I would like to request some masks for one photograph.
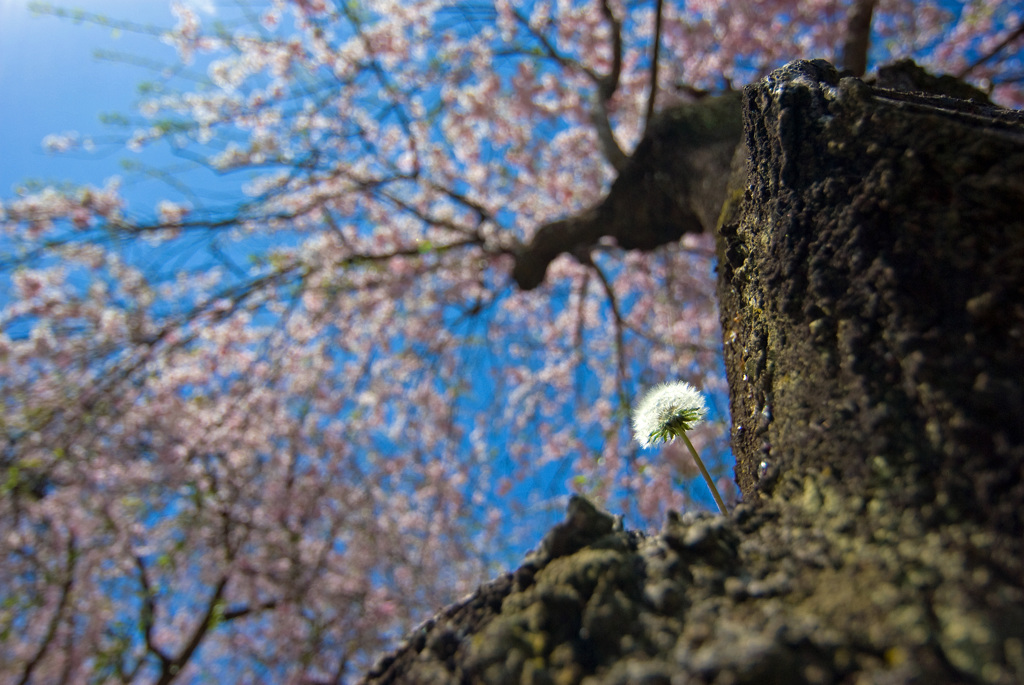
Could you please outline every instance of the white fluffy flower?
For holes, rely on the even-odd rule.
[[[728,510],[704,464],[686,433],[705,418],[707,410],[703,395],[689,383],[681,381],[659,385],[650,390],[636,405],[633,416],[633,427],[635,436],[640,445],[646,448],[662,442],[670,442],[678,437],[682,438],[709,488],[721,512],[728,515]]]
[[[705,418],[707,410],[703,394],[690,384],[680,381],[658,385],[647,392],[635,407],[633,417],[633,428],[636,439],[642,447],[649,447],[662,442],[670,442],[698,424]]]

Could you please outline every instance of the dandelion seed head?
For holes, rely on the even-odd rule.
[[[635,438],[642,447],[647,448],[662,442],[670,442],[683,433],[690,430],[701,422],[706,417],[707,410],[704,398],[701,392],[687,382],[679,381],[659,385],[649,390],[636,405],[633,414],[633,427]]]

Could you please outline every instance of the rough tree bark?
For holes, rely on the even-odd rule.
[[[432,618],[366,675],[366,683],[1024,683],[1024,148],[1024,114],[957,99],[888,90],[839,75],[825,62],[796,62],[744,91],[745,140],[750,153],[741,211],[719,227],[719,287],[733,417],[733,444],[744,501],[730,516],[671,515],[657,536],[625,531],[616,519],[579,498],[570,502],[568,519],[551,531],[521,567]]]

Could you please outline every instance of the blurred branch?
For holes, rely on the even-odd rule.
[[[1007,37],[995,46],[987,53],[980,57],[967,67],[957,74],[957,78],[964,79],[973,71],[993,58],[1007,47],[1014,41],[1024,35],[1024,20],[1020,25],[1008,34]]]
[[[872,18],[876,0],[857,0],[850,8],[845,39],[840,60],[841,67],[854,76],[860,77],[864,75],[866,71],[869,51]]]
[[[30,2],[27,9],[36,14],[48,15],[64,19],[69,19],[76,23],[86,23],[139,34],[160,37],[168,30],[151,24],[142,24],[128,20],[114,19],[101,14],[89,12],[81,9],[70,9],[59,7],[47,2]]]
[[[590,259],[588,254],[586,265],[592,268],[603,286],[615,324],[615,348],[617,376],[617,391],[620,402],[620,408],[628,410],[630,405],[626,389],[626,367],[624,335],[623,331],[625,326],[624,319],[621,313],[617,298],[611,283],[606,275],[597,264]]]
[[[610,24],[612,32],[612,67],[610,73],[603,75],[559,53],[549,39],[531,25],[527,17],[518,12],[515,13],[516,19],[538,40],[547,56],[560,64],[564,68],[580,70],[594,82],[598,90],[590,114],[590,122],[595,128],[603,156],[619,174],[624,170],[628,162],[628,157],[623,151],[614,137],[609,116],[608,105],[618,88],[621,73],[623,45],[621,30],[621,23],[614,15],[607,0],[602,0],[602,12]]]
[[[149,581],[147,569],[143,559],[136,554],[132,554],[139,577],[139,582],[143,593],[140,622],[140,627],[147,650],[156,656],[164,669],[173,661],[156,643],[153,632],[155,624],[156,614],[155,594]]]
[[[51,645],[56,634],[59,625],[64,615],[72,589],[75,563],[78,554],[73,535],[69,535],[67,543],[65,577],[60,587],[60,599],[48,626],[45,634],[36,652],[26,665],[21,677],[18,681],[18,685],[26,685],[32,681],[32,673],[39,664]]]
[[[606,159],[618,173],[622,173],[628,162],[628,158],[616,140],[611,125],[609,113],[609,104],[618,88],[621,73],[623,45],[622,41],[621,24],[612,11],[607,0],[602,0],[602,11],[612,30],[612,68],[610,73],[597,79],[598,89],[597,100],[591,112],[591,121],[597,132],[602,151]]]
[[[211,628],[215,627],[217,611],[222,604],[224,592],[229,579],[224,575],[217,584],[207,604],[206,610],[182,651],[173,661],[162,661],[160,677],[157,681],[158,685],[169,685],[180,674]]]
[[[642,137],[646,135],[648,127],[654,115],[655,104],[658,85],[658,67],[660,52],[660,38],[662,30],[663,12],[663,0],[656,0],[656,13],[651,62],[650,90],[645,117],[644,132]]]
[[[619,248],[648,251],[679,240],[684,233],[703,233],[713,231],[723,205],[735,149],[741,140],[742,124],[741,92],[733,91],[721,96],[705,98],[660,112],[649,125],[647,132],[601,202],[575,214],[540,226],[531,239],[516,250],[513,278],[522,290],[531,290],[543,282],[548,264],[563,253],[577,254],[581,248],[592,246],[603,237],[612,238]]]

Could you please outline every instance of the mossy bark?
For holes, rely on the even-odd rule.
[[[902,93],[842,78],[823,61],[790,64],[744,92],[748,161],[741,202],[730,193],[719,232],[720,292],[733,417],[733,443],[744,502],[728,516],[672,515],[656,536],[625,531],[614,517],[577,498],[570,503],[568,520],[554,529],[521,567],[437,615],[367,674],[366,683],[688,683],[1024,683],[1024,238],[1024,116],[949,97]]]
[[[831,472],[844,493],[889,499],[895,507],[912,507],[928,520],[970,520],[1021,536],[1024,531],[1024,275],[1024,114],[949,98],[872,88],[855,79],[840,79],[828,64],[801,62],[779,71],[746,92],[746,142],[751,154],[744,212],[739,220],[721,226],[719,291],[733,414],[733,445],[738,463],[738,480],[747,502],[771,493],[789,497],[808,474]]]

